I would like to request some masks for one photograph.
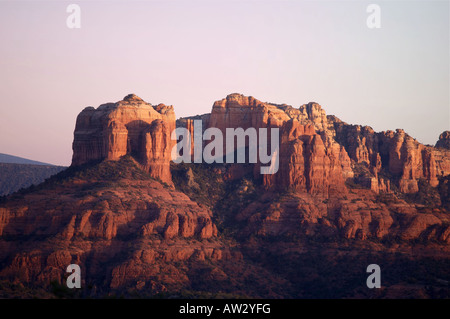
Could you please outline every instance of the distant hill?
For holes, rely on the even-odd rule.
[[[24,164],[4,163],[0,163],[0,196],[7,195],[17,191],[22,188],[26,188],[30,186],[39,184],[51,176],[65,169],[65,167],[59,166],[39,164]]]
[[[27,159],[25,158],[15,156],[6,154],[0,153],[0,163],[4,163],[21,164],[26,164],[41,165],[54,166],[51,164],[45,163]]]

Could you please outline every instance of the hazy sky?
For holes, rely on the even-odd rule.
[[[210,112],[213,102],[235,92],[253,96],[262,101],[288,104],[297,107],[312,100],[321,104],[328,114],[334,114],[347,123],[369,125],[377,131],[401,128],[423,143],[434,144],[442,131],[450,129],[449,89],[449,1],[170,1],[0,1],[0,152],[56,164],[69,165],[71,160],[73,133],[77,114],[85,107],[121,100],[127,94],[134,93],[152,104],[164,103],[174,106],[177,117]],[[68,29],[66,8],[71,2],[81,6],[81,29]],[[375,3],[381,7],[381,29],[367,28],[367,5]]]

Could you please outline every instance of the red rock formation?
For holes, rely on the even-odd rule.
[[[436,143],[436,147],[439,148],[443,148],[449,150],[450,150],[450,131],[444,131],[444,132],[440,134],[439,139]]]
[[[437,176],[448,176],[450,173],[450,150],[448,150],[440,148],[441,149],[431,149],[431,151],[434,157],[436,165],[436,172]]]
[[[40,236],[59,236],[69,241],[75,236],[82,236],[88,238],[99,238],[110,240],[118,236],[126,236],[139,233],[143,236],[148,236],[160,234],[166,238],[172,238],[178,236],[187,238],[196,236],[202,239],[213,237],[217,235],[217,229],[212,223],[210,218],[211,212],[191,201],[182,193],[171,191],[156,183],[147,185],[135,183],[137,188],[148,187],[145,193],[136,193],[134,197],[122,194],[120,188],[113,192],[109,191],[98,191],[94,197],[90,197],[69,203],[63,200],[54,204],[58,210],[47,211],[45,215],[40,213],[44,207],[35,204],[32,208],[18,203],[14,206],[1,209],[0,235],[4,236],[33,235],[37,230]],[[160,205],[155,202],[154,198],[159,198]],[[129,224],[130,220],[135,222]]]
[[[250,127],[256,128],[273,127],[280,127],[283,123],[291,118],[283,109],[282,107],[274,104],[264,103],[252,97],[247,97],[237,93],[228,95],[225,99],[214,102],[209,123],[209,127],[215,127],[225,132],[226,128],[233,128],[242,127],[244,130]]]
[[[175,126],[175,116],[172,106],[159,105],[154,107],[131,93],[120,102],[100,105],[96,110],[92,107],[86,108],[78,115],[74,134],[72,166],[77,166],[92,161],[108,159],[116,160],[127,154],[132,155],[153,177],[158,178],[167,183],[172,184],[170,170],[171,150],[174,143],[171,139],[171,133]]]
[[[116,288],[138,279],[149,285],[151,281],[158,277],[167,276],[175,281],[180,279],[175,274],[169,275],[165,272],[167,262],[204,260],[207,256],[213,260],[238,259],[217,238],[217,226],[211,221],[212,212],[206,207],[190,200],[186,195],[147,177],[143,178],[138,167],[122,158],[120,161],[105,161],[95,167],[100,171],[121,173],[122,178],[114,180],[106,172],[104,176],[93,175],[85,179],[75,178],[63,185],[55,184],[17,200],[12,200],[0,207],[0,260],[7,258],[9,262],[0,269],[0,278],[8,278],[26,283],[48,285],[53,279],[62,282],[66,267],[73,262],[81,266],[85,275],[92,280],[103,278],[105,271],[110,273],[106,279],[110,286]],[[131,258],[127,257],[123,263],[117,266],[117,260],[131,254],[136,257]],[[20,237],[21,241],[3,240]],[[122,278],[121,269],[127,273],[126,278]],[[106,263],[108,268],[104,269],[101,263]]]
[[[202,135],[208,126],[210,115],[209,113],[206,114],[178,119],[176,122],[177,127],[185,128],[189,131],[191,139],[190,143],[191,147],[191,160],[193,163],[194,159],[194,122],[195,120],[200,121],[201,121],[202,125]],[[202,150],[204,146],[206,142],[202,140]]]
[[[260,175],[260,164],[219,165],[212,169],[187,166],[184,179],[175,180],[185,194],[151,178],[143,170],[164,181],[170,182],[171,131],[175,127],[173,109],[162,104],[154,107],[131,95],[119,102],[86,109],[78,116],[75,132],[73,166],[96,160],[104,160],[93,166],[71,168],[55,180],[2,201],[0,207],[0,279],[43,286],[54,280],[63,283],[67,264],[80,264],[84,275],[82,286],[99,285],[103,292],[113,289],[142,290],[149,294],[167,291],[178,292],[185,288],[209,290],[197,282],[206,278],[216,291],[246,293],[241,283],[257,282],[258,291],[264,286],[265,296],[278,297],[272,290],[278,285],[286,297],[299,296],[292,288],[299,282],[292,267],[285,272],[273,271],[277,258],[290,264],[300,259],[298,252],[307,249],[311,238],[313,250],[326,252],[331,246],[340,257],[346,250],[352,257],[366,250],[414,251],[421,240],[429,240],[424,250],[432,256],[449,256],[450,228],[448,221],[448,202],[448,176],[440,181],[438,189],[425,194],[428,185],[437,186],[438,177],[450,174],[450,150],[421,145],[401,130],[376,133],[369,127],[349,125],[332,116],[327,116],[318,103],[309,103],[296,108],[286,105],[275,105],[237,94],[232,94],[214,104],[211,114],[182,119],[177,123],[193,133],[193,120],[202,119],[203,129],[216,126],[225,133],[226,128],[280,128],[280,170],[274,175]],[[394,183],[404,192],[416,192],[420,188],[419,194],[406,196],[390,190]],[[383,246],[383,240],[394,241],[394,246]],[[220,237],[215,222],[224,230]],[[214,207],[215,212],[203,205],[200,201]],[[243,259],[242,252],[251,257]],[[347,180],[353,178],[356,185]]]
[[[383,169],[395,178],[396,183],[400,191],[406,193],[414,193],[418,191],[418,180],[422,178],[426,180],[431,186],[437,186],[438,182],[438,177],[450,174],[450,154],[447,150],[434,148],[420,143],[401,130],[376,133],[369,127],[364,127],[357,125],[349,125],[334,117],[330,117],[334,127],[331,128],[334,132],[337,141],[345,146],[352,160],[357,163],[366,162],[370,167],[371,171],[377,179],[379,172]]]
[[[450,152],[444,149],[438,149],[421,144],[401,130],[376,133],[369,126],[349,125],[332,116],[327,117],[320,105],[313,102],[303,105],[298,109],[285,105],[266,103],[238,94],[231,94],[224,99],[214,103],[211,115],[206,124],[210,127],[217,127],[224,132],[226,128],[277,127],[281,129],[280,162],[280,172],[272,176],[263,176],[266,187],[287,187],[299,190],[326,192],[326,184],[342,190],[343,181],[353,177],[354,173],[351,167],[351,160],[357,163],[367,163],[372,176],[364,185],[376,192],[390,192],[391,180],[377,175],[383,170],[394,178],[394,182],[401,192],[414,193],[418,191],[418,180],[424,178],[431,186],[438,186],[438,177],[450,174]],[[313,125],[315,133],[321,136],[323,147],[317,139],[308,138],[311,132],[302,137],[291,128],[299,125]],[[444,145],[448,135],[444,131],[437,145]],[[255,178],[258,173],[260,165],[255,165]],[[293,120],[299,124],[286,124]]]
[[[436,172],[437,176],[445,176],[450,174],[450,131],[446,131],[441,134],[437,143],[436,144],[436,148],[429,147],[434,157],[436,164]]]
[[[420,238],[450,243],[449,229],[450,227],[446,221],[446,213],[438,210],[434,211],[419,211],[418,206],[398,199],[393,195],[389,200],[381,201],[374,193],[364,189],[350,192],[344,196],[332,196],[325,202],[323,198],[306,193],[292,193],[279,198],[270,198],[268,194],[260,199],[251,203],[236,216],[237,221],[245,224],[244,233],[248,235],[254,234],[275,236],[284,235],[291,235],[299,237],[321,237],[336,238],[340,237],[363,240],[397,238],[408,240]]]
[[[287,105],[279,105],[262,102],[251,97],[246,97],[240,94],[231,94],[224,99],[215,102],[208,123],[208,127],[217,127],[225,134],[227,128],[241,128],[246,129],[252,127],[256,129],[263,128],[280,128],[280,159],[279,170],[276,174],[263,176],[263,181],[266,188],[290,188],[296,190],[327,194],[330,187],[337,190],[345,191],[344,180],[353,176],[351,169],[350,160],[345,149],[334,141],[323,129],[328,125],[325,113],[317,103],[310,103],[297,109]],[[260,174],[260,162],[254,166],[254,174],[256,179]],[[270,146],[270,134],[267,141]]]
[[[316,134],[313,124],[302,125],[297,120],[290,120],[285,122],[281,129],[280,150],[280,167],[279,172],[273,175],[264,175],[264,182],[267,188],[287,188],[298,191],[306,191],[311,193],[327,195],[330,190],[345,192],[344,179],[340,158],[331,152],[325,145],[320,135]]]

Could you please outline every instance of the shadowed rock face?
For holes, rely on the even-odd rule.
[[[179,270],[169,274],[170,263],[183,261],[198,262],[208,258],[215,260],[232,258],[229,249],[216,239],[217,229],[211,218],[211,210],[190,200],[186,195],[151,178],[131,159],[126,157],[116,161],[105,161],[83,170],[82,176],[78,173],[65,173],[71,176],[70,182],[61,177],[48,183],[42,189],[0,205],[0,279],[8,278],[12,281],[46,286],[53,280],[63,283],[66,266],[73,263],[80,264],[87,279],[97,285],[115,288],[125,285],[136,285],[136,281],[147,282],[147,288],[160,293],[163,276],[169,282],[182,282],[186,280],[186,274]],[[154,281],[159,283],[152,287]]]
[[[158,178],[167,183],[171,183],[170,164],[171,149],[172,143],[170,135],[175,126],[175,115],[172,107],[161,104],[154,106],[145,102],[134,94],[130,94],[117,103],[109,103],[101,105],[96,109],[92,107],[87,107],[78,115],[74,135],[72,165],[76,166],[98,160],[117,160],[128,153],[135,158],[153,177]]]
[[[445,149],[450,150],[450,131],[444,131],[444,132],[440,134],[439,139],[436,144],[436,147]]]

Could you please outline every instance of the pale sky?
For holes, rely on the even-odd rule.
[[[401,128],[422,143],[434,145],[441,131],[450,130],[449,43],[449,1],[441,1],[211,1],[0,1],[0,152],[60,165],[70,165],[76,116],[83,108],[120,100],[131,92],[153,104],[163,103],[174,106],[177,117],[208,113],[215,101],[235,92],[253,96],[262,101],[290,104],[295,107],[313,101],[321,104],[327,113],[335,115],[347,123],[368,125],[379,131]],[[81,7],[81,29],[68,29],[66,7],[73,2]],[[368,29],[366,7],[373,2],[381,7],[381,29]]]

